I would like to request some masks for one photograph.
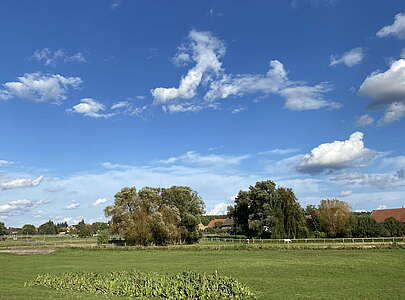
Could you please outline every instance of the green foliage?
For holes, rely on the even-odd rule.
[[[84,238],[86,237],[90,237],[92,234],[91,229],[91,225],[85,223],[84,220],[82,220],[75,226],[76,228],[76,234],[80,237]]]
[[[43,234],[57,234],[58,232],[56,225],[51,221],[49,221],[39,226],[38,231],[38,233]]]
[[[230,208],[229,215],[234,219],[236,232],[242,233],[250,237],[273,238],[298,238],[306,235],[306,229],[303,209],[300,206],[292,190],[279,187],[278,189],[273,181],[267,181],[257,182],[255,186],[250,186],[248,191],[240,191],[235,200],[235,206]]]
[[[387,231],[382,223],[378,223],[368,214],[353,214],[350,219],[350,225],[349,225],[352,237],[356,237],[360,238],[367,237],[381,237],[390,235],[388,231]]]
[[[38,275],[35,279],[25,284],[28,286],[43,286],[59,290],[66,290],[111,296],[143,297],[163,299],[181,300],[190,299],[255,299],[254,295],[248,288],[232,278],[221,276],[216,272],[212,274],[200,274],[192,272],[184,272],[173,275],[166,275],[155,273],[145,273],[134,271],[131,272],[123,271],[122,272],[100,273],[64,273],[59,275],[51,274]]]
[[[346,202],[337,200],[335,199],[331,200],[322,200],[319,208],[319,212],[320,224],[323,231],[330,237],[344,237],[350,235],[350,228],[349,224],[351,215],[351,208]]]
[[[7,233],[7,228],[6,228],[4,223],[2,222],[0,222],[0,235],[6,235]]]
[[[112,234],[117,234],[123,237],[128,245],[163,245],[183,242],[192,243],[198,240],[201,234],[198,230],[199,218],[203,212],[203,202],[196,192],[187,187],[174,187],[166,189],[145,187],[138,192],[135,187],[129,188],[124,188],[115,195],[115,204],[105,209],[105,215],[111,217],[110,228]]]
[[[91,229],[90,229],[92,234],[95,234],[99,232],[100,231],[107,230],[108,228],[108,223],[102,222],[95,222],[91,224]]]
[[[35,226],[31,224],[27,224],[22,227],[22,234],[31,235],[36,234],[37,231]]]
[[[401,236],[405,234],[405,231],[404,224],[392,217],[385,219],[383,223],[384,228],[386,229],[389,234],[389,236]]]
[[[108,229],[104,229],[97,232],[97,243],[98,245],[107,244],[109,240],[110,236]]]

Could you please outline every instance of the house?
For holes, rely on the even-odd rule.
[[[222,226],[222,225],[225,221],[227,219],[213,219],[208,223],[207,228],[213,228]]]
[[[397,208],[395,209],[389,209],[373,210],[371,216],[375,221],[380,223],[385,221],[384,220],[391,217],[392,217],[399,221],[403,223],[405,223],[405,208]]]

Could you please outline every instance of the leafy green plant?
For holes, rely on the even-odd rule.
[[[221,276],[216,272],[212,274],[201,274],[193,272],[184,272],[172,275],[161,274],[157,273],[146,273],[135,271],[124,271],[120,272],[100,273],[77,273],[47,274],[39,275],[34,279],[24,284],[27,286],[42,286],[59,290],[68,290],[96,294],[101,294],[110,296],[145,297],[175,300],[192,299],[204,300],[225,299],[255,299],[254,294],[245,286],[239,282],[229,277]]]

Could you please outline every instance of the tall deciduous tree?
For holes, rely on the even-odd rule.
[[[25,224],[22,228],[22,234],[32,235],[36,233],[37,231],[35,226],[31,224]]]
[[[39,226],[38,231],[41,234],[57,234],[58,232],[56,225],[51,221],[51,220]]]
[[[351,216],[351,208],[346,202],[337,200],[335,199],[331,200],[322,200],[319,209],[319,215],[321,227],[329,236],[334,237],[343,237],[347,235],[349,231],[349,220]]]
[[[151,244],[162,245],[172,243],[177,243],[183,241],[190,243],[196,241],[198,237],[197,225],[199,221],[199,217],[203,212],[203,202],[196,192],[187,187],[173,187],[166,189],[145,187],[138,192],[134,186],[130,188],[126,187],[116,194],[114,205],[110,206],[105,209],[105,215],[111,217],[110,229],[113,234],[118,234],[125,238],[126,242],[130,244],[148,245]]]
[[[292,189],[277,187],[273,181],[267,181],[257,182],[255,186],[250,186],[248,191],[240,191],[235,200],[235,205],[229,209],[229,215],[234,219],[236,231],[243,233],[250,237],[262,237],[283,238],[287,237],[294,238],[304,236],[306,232],[304,213],[298,202]]]

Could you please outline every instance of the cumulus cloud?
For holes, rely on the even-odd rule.
[[[193,98],[196,94],[197,89],[203,80],[209,78],[210,74],[220,74],[222,64],[219,60],[225,53],[224,43],[212,35],[208,32],[200,32],[192,30],[189,35],[190,43],[187,49],[191,52],[191,59],[195,64],[181,80],[178,88],[156,88],[151,91],[156,103],[166,103],[176,99],[188,99]],[[183,53],[184,58],[185,53]]]
[[[405,116],[405,103],[401,102],[394,102],[389,105],[386,109],[383,116],[379,121],[378,124],[382,125],[396,121],[400,119]]]
[[[370,98],[374,100],[369,106],[369,108],[386,108],[386,112],[383,118],[378,123],[383,124],[395,121],[404,116],[405,104],[405,59],[399,59],[391,64],[390,68],[384,72],[377,71],[368,76],[361,85],[359,89],[359,94]]]
[[[13,82],[7,82],[3,84],[3,89],[0,90],[0,99],[5,100],[13,98],[18,98],[40,102],[53,101],[57,103],[66,99],[66,95],[69,90],[73,88],[74,89],[79,87],[82,81],[79,77],[67,77],[57,74],[52,75],[48,74],[42,74],[39,72],[35,73],[28,73],[23,76],[17,78],[17,81]]]
[[[65,207],[67,208],[65,209],[77,209],[80,205],[81,204],[77,202],[73,202],[71,203]]]
[[[230,155],[218,155],[216,154],[202,155],[194,151],[189,151],[184,154],[180,156],[170,158],[166,160],[162,160],[158,162],[167,164],[180,163],[178,162],[190,164],[207,165],[217,166],[232,165],[238,165],[244,160],[248,159],[251,155],[242,155],[238,156]]]
[[[372,174],[364,173],[352,173],[342,174],[334,177],[329,180],[333,181],[338,181],[343,182],[346,184],[362,186],[369,186],[383,188],[394,186],[405,185],[405,174],[404,170],[398,170],[397,172],[392,174],[386,173],[370,173]]]
[[[30,200],[17,200],[13,201],[10,201],[9,203],[2,205],[0,205],[0,213],[13,214],[19,214],[30,208],[34,206],[34,203]]]
[[[365,148],[363,140],[364,134],[360,132],[354,132],[348,140],[322,144],[311,150],[311,153],[304,155],[302,159],[297,166],[297,170],[302,173],[315,174],[325,172],[331,172],[343,169],[364,166],[364,163],[375,157],[376,153],[369,149]]]
[[[93,118],[109,118],[115,115],[114,113],[103,113],[106,109],[104,105],[91,98],[82,98],[80,103],[74,106],[70,109],[68,111],[84,115],[85,116]]]
[[[364,127],[370,125],[374,123],[374,118],[373,118],[367,114],[365,114],[356,118],[356,122],[357,126]]]
[[[206,108],[215,108],[217,100],[232,97],[240,97],[248,94],[261,93],[267,95],[277,95],[286,99],[285,108],[295,110],[310,110],[324,108],[337,108],[341,106],[325,98],[324,94],[331,90],[331,86],[325,82],[314,85],[309,85],[301,81],[295,81],[289,80],[283,64],[277,60],[271,60],[269,68],[266,74],[226,74],[221,61],[225,53],[224,43],[208,32],[191,31],[189,35],[189,45],[180,47],[180,51],[175,57],[176,64],[194,62],[194,65],[181,80],[178,88],[156,88],[151,91],[155,104],[163,104],[166,111],[173,112],[196,111]],[[199,87],[205,88],[205,93],[201,101],[196,98]]]
[[[35,179],[25,178],[21,178],[3,182],[0,183],[0,189],[4,190],[8,190],[12,189],[28,187],[34,187],[39,185],[43,179],[43,176],[39,176],[39,177]]]
[[[364,56],[364,51],[363,49],[359,47],[360,48],[355,48],[342,54],[340,57],[337,55],[332,55],[330,59],[330,66],[334,66],[339,64],[343,64],[347,66],[347,67],[351,67],[358,64],[363,60]]]
[[[400,13],[394,16],[394,23],[390,25],[384,27],[377,32],[376,35],[381,38],[390,36],[394,36],[398,38],[399,39],[405,39],[405,15],[404,13]]]
[[[94,206],[98,206],[98,205],[106,203],[108,200],[107,198],[98,198],[93,204]]]
[[[66,62],[64,63],[73,62],[79,62],[83,63],[87,62],[87,61],[82,53],[80,52],[74,54],[68,55],[64,50],[60,49],[55,51],[51,51],[50,49],[46,48],[43,49],[35,51],[32,57],[47,66],[55,66],[59,62]]]

